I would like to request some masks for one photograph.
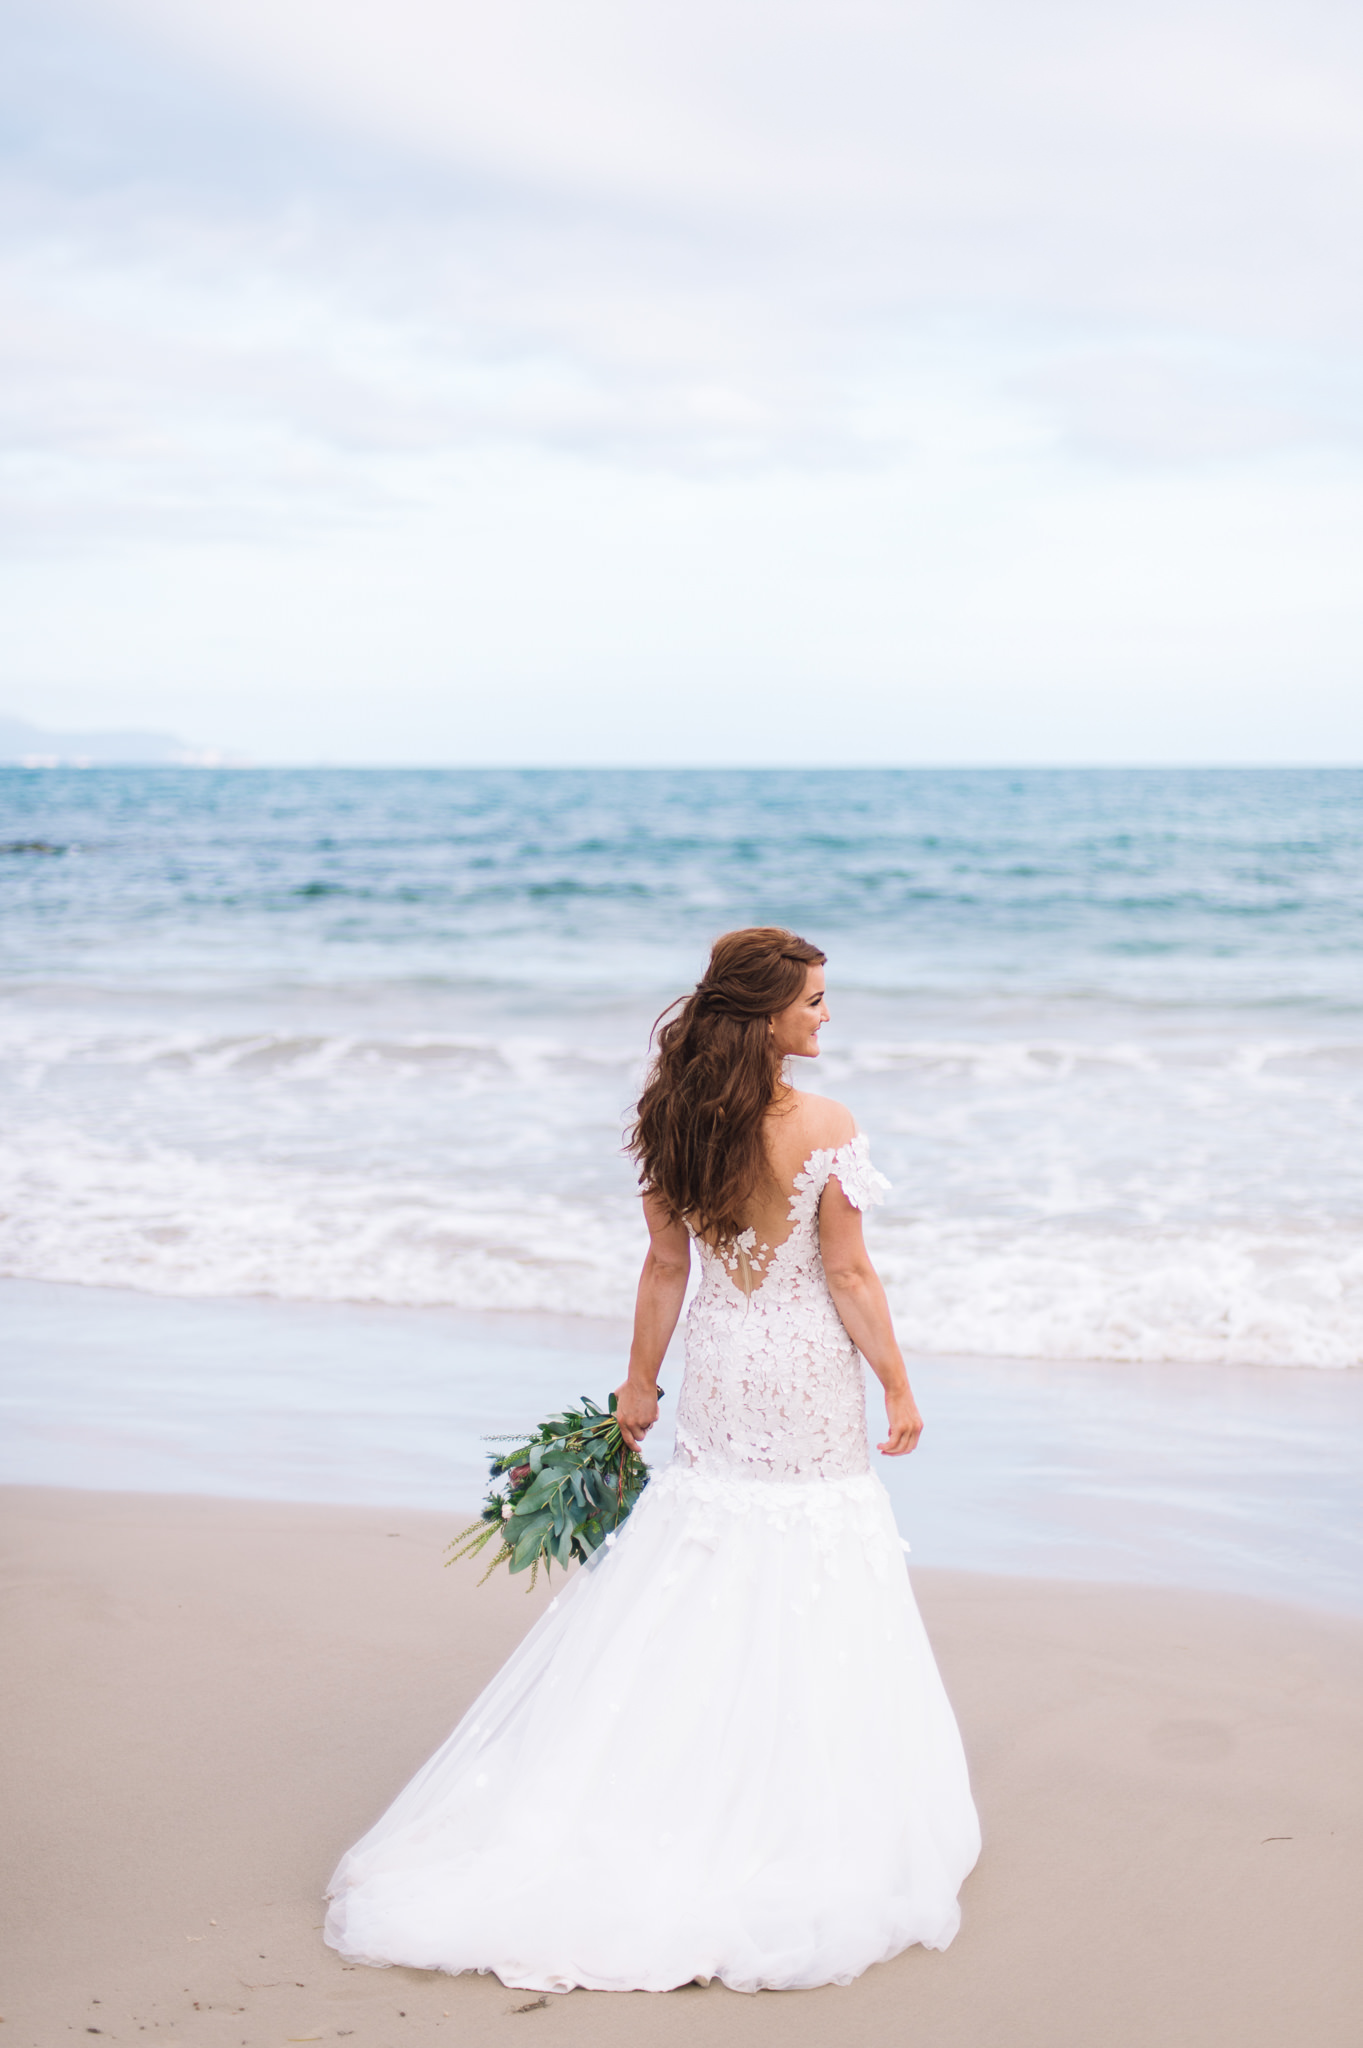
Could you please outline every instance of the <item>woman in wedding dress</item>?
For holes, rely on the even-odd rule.
[[[703,979],[663,1028],[633,1135],[649,1235],[619,1421],[637,1447],[657,1420],[657,1378],[698,1252],[701,1282],[689,1310],[674,1459],[656,1473],[619,1536],[574,1575],[443,1746],[344,1860],[332,1880],[325,1939],[352,1961],[448,1971],[487,1970],[518,1989],[666,1989],[715,1978],[740,1991],[844,1983],[914,1943],[944,1949],[959,1928],[958,1889],[978,1856],[979,1834],[960,1739],[913,1597],[887,1495],[870,1467],[862,1358],[884,1388],[887,1457],[912,1452],[922,1429],[880,1284],[862,1244],[861,1213],[886,1188],[848,1111],[788,1085],[785,1060],[817,1057],[825,1007],[822,952],[781,929],[756,928],[719,939]]]

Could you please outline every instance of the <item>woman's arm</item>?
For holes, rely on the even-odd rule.
[[[878,1447],[883,1454],[895,1457],[913,1451],[924,1425],[910,1388],[904,1363],[894,1332],[884,1290],[864,1245],[861,1213],[847,1198],[836,1178],[830,1178],[822,1195],[819,1212],[820,1245],[829,1290],[845,1329],[884,1388],[889,1436]]]
[[[681,1312],[690,1270],[690,1234],[681,1219],[669,1218],[663,1204],[651,1193],[644,1194],[643,1206],[650,1239],[639,1282],[627,1381],[617,1390],[617,1420],[627,1443],[640,1452],[645,1435],[658,1418],[657,1376]]]

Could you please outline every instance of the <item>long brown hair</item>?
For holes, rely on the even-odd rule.
[[[655,1025],[657,1055],[639,1100],[627,1147],[639,1165],[641,1185],[658,1195],[670,1211],[712,1242],[731,1243],[743,1230],[743,1211],[768,1171],[762,1123],[779,1087],[781,1061],[773,1042],[768,1020],[800,997],[808,968],[825,963],[821,950],[783,928],[761,927],[728,932],[715,942],[706,972],[692,993],[669,1007]]]

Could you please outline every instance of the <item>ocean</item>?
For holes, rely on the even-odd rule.
[[[1363,1365],[1363,771],[374,771],[121,769],[0,771],[0,1276],[169,1296],[260,1298],[614,1319],[628,1314],[642,1249],[633,1171],[621,1148],[654,1017],[700,974],[712,936],[743,923],[789,924],[829,953],[825,1056],[793,1077],[852,1106],[894,1191],[868,1230],[906,1350],[939,1357],[1344,1369]]]

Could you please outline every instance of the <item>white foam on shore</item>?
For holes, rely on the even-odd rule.
[[[1295,1365],[1346,1369],[1363,1363],[1363,1246],[1356,1233],[1318,1231],[1291,1237],[1231,1228],[1121,1233],[1060,1228],[1003,1231],[997,1225],[958,1223],[893,1227],[875,1249],[904,1347],[939,1353],[1150,1363]]]
[[[616,1217],[548,1195],[537,1197],[504,1185],[469,1186],[433,1178],[310,1173],[301,1168],[201,1158],[164,1146],[134,1156],[55,1132],[21,1163],[12,1152],[0,1167],[0,1272],[9,1277],[128,1287],[186,1297],[267,1296],[286,1300],[559,1312],[587,1316],[629,1313],[640,1254],[639,1224],[634,1202],[623,1203]]]
[[[160,1295],[250,1297],[615,1316],[629,1314],[643,1246],[631,1170],[620,1150],[621,1122],[638,1079],[640,1031],[563,1042],[513,1031],[157,1028],[108,1020],[76,1030],[69,1007],[59,1018],[12,1012],[0,1037],[0,1273],[17,1278],[133,1288]],[[1203,1030],[1182,1035],[832,1038],[817,1080],[855,1106],[896,1189],[869,1228],[904,1342],[919,1351],[989,1356],[1348,1367],[1363,1359],[1363,1057],[1353,1042]]]
[[[587,1205],[494,1183],[474,1188],[419,1177],[387,1178],[197,1158],[170,1147],[149,1147],[137,1157],[54,1131],[22,1159],[11,1149],[0,1166],[0,1271],[10,1277],[117,1286],[186,1297],[241,1296],[616,1316],[630,1313],[643,1243],[633,1200]],[[1020,1230],[989,1219],[916,1220],[892,1215],[871,1223],[872,1244],[905,1345],[926,1352],[1141,1361],[1226,1362],[1348,1367],[1363,1358],[1363,1247],[1345,1232],[1270,1234],[1228,1227],[1135,1233],[1051,1225]]]

